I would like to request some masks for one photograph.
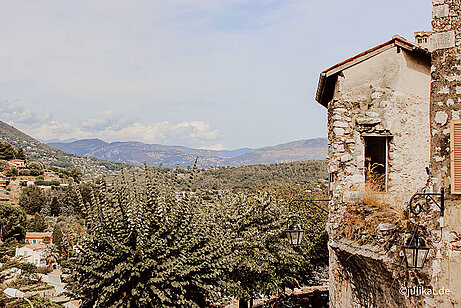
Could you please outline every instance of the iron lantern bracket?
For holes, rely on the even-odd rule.
[[[410,211],[416,218],[423,210],[422,204],[417,202],[414,202],[417,198],[422,196],[425,197],[426,201],[425,203],[428,204],[430,202],[434,204],[439,208],[441,213],[441,217],[445,216],[444,215],[445,205],[444,188],[441,188],[441,192],[439,193],[417,193],[412,196],[409,205]],[[440,199],[440,203],[439,203],[433,198],[435,197],[439,197]]]

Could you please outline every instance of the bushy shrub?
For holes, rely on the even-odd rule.
[[[60,182],[55,180],[51,181],[40,180],[36,180],[34,183],[35,185],[40,186],[59,186],[60,184]]]
[[[24,176],[30,176],[31,172],[31,170],[26,168],[27,169],[23,169],[19,171],[19,175]]]

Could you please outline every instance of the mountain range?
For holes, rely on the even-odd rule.
[[[156,144],[147,144],[133,141],[127,142],[113,142],[109,143],[99,139],[84,139],[71,142],[50,142],[48,145],[63,151],[85,157],[93,157],[120,163],[128,163],[137,165],[141,165],[145,162],[150,166],[157,166],[161,164],[166,167],[174,167],[178,165],[183,168],[193,165],[196,158],[199,157],[198,162],[198,167],[223,166],[236,166],[260,164],[271,164],[298,161],[325,159],[327,152],[327,138],[319,138],[291,142],[282,144],[255,149],[245,148],[233,150],[218,151],[212,150],[197,149],[181,146],[172,146]]]
[[[302,140],[256,149],[246,148],[220,151],[197,149],[181,146],[172,146],[156,144],[147,144],[139,142],[115,142],[109,143],[99,139],[86,139],[69,142],[50,142],[48,145],[37,140],[6,123],[0,121],[0,140],[9,142],[17,148],[24,148],[28,159],[42,162],[46,165],[60,167],[68,169],[79,168],[87,175],[99,175],[110,174],[120,169],[120,163],[128,164],[130,168],[134,165],[141,165],[145,162],[150,166],[157,166],[161,164],[166,167],[180,167],[185,168],[192,165],[198,156],[198,167],[205,168],[212,166],[237,166],[263,164],[272,164],[296,161],[317,160],[324,160],[327,153],[327,142],[326,138]]]

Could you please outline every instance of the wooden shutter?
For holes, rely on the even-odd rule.
[[[461,120],[452,120],[451,123],[450,148],[451,156],[450,154],[451,166],[451,194],[461,194]]]

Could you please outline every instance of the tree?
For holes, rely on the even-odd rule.
[[[30,169],[30,175],[34,176],[38,176],[44,173],[44,168],[42,164],[38,162],[32,162],[28,164],[28,168]]]
[[[45,195],[39,187],[35,185],[31,185],[23,188],[20,197],[19,204],[23,207],[27,214],[31,214],[32,215],[40,211],[42,207],[45,203],[46,199]]]
[[[46,230],[48,226],[48,225],[44,217],[38,212],[37,211],[34,215],[34,217],[30,222],[29,231],[38,232],[42,232]]]
[[[50,204],[50,216],[54,216],[55,217],[60,215],[61,211],[62,204],[59,197],[55,195],[56,196],[53,196],[51,201]]]
[[[93,194],[93,199],[90,206],[85,208],[86,213],[87,231],[78,248],[81,252],[71,259],[70,263],[73,270],[73,290],[78,298],[82,299],[82,307],[92,307],[96,305],[103,307],[205,307],[207,299],[216,298],[227,283],[223,278],[224,270],[226,266],[225,258],[231,254],[223,228],[218,228],[214,223],[220,219],[211,219],[210,209],[198,196],[189,194],[177,194],[171,182],[157,173],[153,180],[146,170],[145,183],[134,182],[129,184],[125,179],[119,179],[109,187],[103,183]],[[220,213],[212,211],[216,217]]]
[[[325,228],[326,217],[323,212],[313,211],[305,206],[290,209],[290,201],[298,199],[326,199],[319,192],[307,193],[311,187],[299,185],[278,184],[254,189],[248,189],[237,192],[229,192],[222,196],[221,210],[226,214],[219,216],[225,219],[218,224],[228,227],[234,239],[231,243],[232,251],[238,251],[229,262],[230,266],[226,273],[228,281],[232,281],[237,287],[229,290],[231,295],[242,299],[239,307],[246,307],[249,300],[261,294],[275,296],[284,295],[286,287],[291,288],[317,283],[319,278],[316,271],[317,266],[323,268],[328,261],[327,238]],[[284,230],[294,214],[305,230],[305,239],[299,247],[294,248],[289,245]]]
[[[5,160],[10,160],[15,159],[17,153],[15,149],[10,143],[6,142],[0,142],[0,159]]]
[[[16,159],[26,160],[26,156],[24,151],[23,148],[19,148],[17,151],[16,155]]]
[[[44,254],[46,258],[48,266],[49,265],[56,263],[60,260],[62,255],[61,252],[55,244],[51,243],[46,246],[44,253]]]
[[[81,206],[82,202],[81,200],[81,196],[76,186],[72,185],[65,189],[63,195],[62,205],[61,211],[63,215],[68,216],[75,214],[79,215],[83,214],[81,212],[82,208]]]
[[[80,183],[83,173],[80,169],[74,168],[70,171],[70,175],[74,180],[75,182]]]
[[[9,164],[7,160],[4,160],[0,159],[0,171],[4,170],[8,168],[9,168]]]
[[[91,197],[93,189],[94,189],[93,184],[89,183],[83,183],[79,185],[79,189],[82,199],[83,204],[90,204],[91,202]]]
[[[62,253],[66,251],[65,246],[64,248],[63,238],[65,230],[65,222],[61,221],[60,221],[55,224],[53,231],[52,239],[52,243],[56,248],[56,249]]]
[[[52,241],[56,249],[60,254],[64,258],[68,258],[69,255],[79,246],[79,242],[83,232],[82,221],[81,219],[78,219],[72,216],[60,216],[58,220],[54,227]]]
[[[234,282],[237,287],[230,291],[232,295],[247,301],[261,294],[270,295],[283,295],[286,287],[300,287],[303,278],[300,274],[300,269],[304,266],[309,266],[309,257],[301,251],[295,251],[286,240],[284,231],[287,225],[288,215],[286,203],[274,199],[269,195],[263,192],[258,192],[254,194],[230,194],[226,196],[224,202],[227,214],[226,221],[220,222],[231,230],[235,239],[231,244],[232,250],[238,252],[230,262],[231,267],[227,273],[227,279]]]
[[[83,300],[83,307],[104,306],[131,307],[204,307],[207,300],[231,296],[247,300],[261,294],[272,295],[284,294],[286,287],[293,288],[309,283],[313,266],[313,253],[319,253],[310,242],[305,241],[301,247],[294,248],[289,245],[284,232],[291,214],[288,205],[290,200],[298,198],[304,188],[300,186],[298,193],[276,187],[208,195],[206,202],[202,198],[203,192],[198,190],[191,192],[191,179],[195,166],[190,172],[188,191],[178,191],[175,186],[178,181],[174,171],[163,171],[159,167],[153,179],[146,170],[145,183],[137,177],[128,183],[125,175],[108,184],[102,182],[94,187],[90,204],[82,207],[86,220],[86,229],[78,245],[74,245],[80,252],[71,258],[70,265],[73,271],[71,286],[76,297]],[[314,232],[324,232],[324,227],[316,220],[312,220],[308,210],[298,213],[305,229]],[[309,225],[320,225],[318,230]]]
[[[13,238],[20,242],[24,241],[25,234],[26,220],[26,216],[23,210],[18,207],[5,202],[0,202],[0,240],[4,242],[8,239]]]

